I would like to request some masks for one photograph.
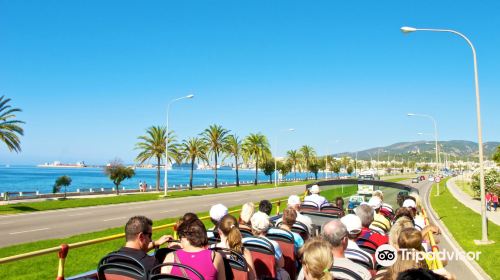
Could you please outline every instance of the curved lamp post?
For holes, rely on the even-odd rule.
[[[168,154],[169,134],[169,115],[170,107],[174,102],[185,99],[190,99],[194,97],[194,96],[195,95],[191,94],[186,96],[174,99],[169,102],[167,108],[166,137],[165,149],[166,147],[165,156],[165,164],[164,185],[164,194],[165,198],[167,196],[168,180]]]
[[[275,167],[274,172],[274,182],[276,188],[278,185],[277,179],[278,179],[277,161],[278,149],[278,136],[277,134],[275,144],[276,142],[276,149],[275,147],[276,154],[274,158]],[[294,128],[290,128],[285,130],[280,130],[283,131],[292,132],[296,130]]]
[[[451,33],[459,36],[465,40],[471,48],[473,57],[476,102],[477,128],[478,140],[480,179],[481,207],[482,231],[482,239],[479,241],[475,242],[485,244],[489,243],[487,233],[487,225],[485,193],[484,165],[483,160],[482,125],[481,127],[480,97],[478,77],[477,60],[476,55],[476,51],[472,43],[466,36],[461,33],[454,30],[446,29],[434,29],[422,28],[406,27],[401,27],[402,33],[409,33],[419,31],[442,32]]]
[[[430,119],[433,123],[434,127],[435,149],[436,163],[436,175],[439,175],[440,167],[440,160],[438,146],[438,134],[437,123],[434,117],[424,114],[409,113],[406,115],[410,116],[414,116],[426,118]],[[436,196],[439,196],[439,184],[437,184],[437,191]]]

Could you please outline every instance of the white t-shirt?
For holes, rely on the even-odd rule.
[[[305,197],[303,202],[307,204],[308,201],[315,203],[318,207],[322,206],[324,204],[328,204],[328,202],[326,198],[317,194],[312,194],[310,195]]]

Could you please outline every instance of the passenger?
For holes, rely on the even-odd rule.
[[[290,208],[286,208],[283,212],[282,223],[280,227],[282,229],[288,230],[289,231],[293,234],[294,240],[294,245],[295,253],[298,253],[298,250],[304,245],[304,241],[302,237],[299,234],[292,231],[293,224],[296,222],[296,218],[297,216],[296,211],[292,208],[288,207]]]
[[[357,244],[367,246],[375,250],[380,246],[388,243],[388,237],[377,232],[373,232],[369,227],[374,219],[374,212],[373,208],[368,205],[360,205],[355,209],[355,213],[360,219],[362,224],[362,228],[360,236],[358,237]],[[369,241],[359,240],[365,239]]]
[[[336,207],[341,208],[339,209],[345,210],[344,207],[344,200],[343,198],[339,196],[340,197],[336,197],[335,199],[335,203]]]
[[[400,280],[444,280],[451,279],[453,278],[448,278],[444,276],[442,276],[436,273],[431,270],[422,268],[417,268],[419,269],[412,269],[406,270],[398,274],[397,278],[395,279]]]
[[[319,207],[320,207],[325,204],[329,204],[328,200],[324,197],[320,195],[320,190],[318,185],[312,185],[309,190],[311,194],[311,195],[306,196],[304,199],[304,203],[311,202],[312,202],[318,206]]]
[[[218,224],[219,222],[222,218],[223,217],[228,214],[228,208],[222,204],[217,204],[212,206],[209,212],[210,218],[214,226],[209,229],[212,230],[207,233],[209,238],[215,237],[214,236],[216,232],[217,234]]]
[[[369,199],[368,205],[372,207],[374,210],[374,220],[370,226],[370,229],[372,229],[382,234],[387,234],[391,227],[390,220],[381,214],[380,215],[380,210],[382,206],[382,201],[378,196],[374,196]]]
[[[222,256],[218,253],[208,249],[206,249],[208,242],[207,233],[204,224],[198,219],[185,221],[180,225],[177,231],[180,238],[182,249],[169,253],[165,258],[164,263],[180,263],[191,267],[203,275],[204,279],[216,279],[221,280],[225,279],[225,270]],[[194,274],[188,270],[180,269],[177,267],[172,267],[168,266],[162,268],[162,273],[173,274],[173,275],[182,276],[185,274],[191,279],[196,278]]]
[[[384,203],[384,196],[382,191],[381,190],[378,190],[374,191],[372,196],[374,197],[378,197],[381,199],[382,203],[382,205],[379,213],[390,220],[392,220],[393,216],[394,216],[394,212],[393,208],[390,204]]]
[[[268,200],[261,200],[259,204],[259,211],[264,213],[269,216],[270,216],[271,212],[273,207],[271,202]]]
[[[250,230],[251,232],[251,225],[250,220],[255,211],[255,206],[252,202],[248,202],[244,204],[243,204],[240,215],[239,220],[239,228],[241,229]]]
[[[421,199],[418,193],[413,192],[409,194],[409,198],[413,198],[415,201],[415,214],[414,221],[417,226],[417,230],[419,226],[421,228],[422,228],[426,225],[425,224],[424,218],[420,210],[422,206]]]
[[[364,263],[368,269],[375,269],[375,262],[371,254],[363,250],[359,247],[355,241],[359,236],[361,232],[362,227],[360,218],[353,214],[348,214],[339,220],[345,225],[348,232],[348,242],[347,247],[345,251],[345,256],[349,259],[355,261],[360,261]]]
[[[322,232],[322,236],[332,247],[332,254],[334,258],[333,269],[338,268],[350,270],[362,279],[367,280],[371,279],[371,274],[366,268],[346,258],[344,253],[348,243],[348,236],[347,228],[338,220],[333,220],[324,225]],[[332,271],[333,279],[341,278],[339,279],[354,280],[355,278],[343,272]],[[300,280],[304,279],[304,269],[302,269],[297,279]]]
[[[154,256],[150,256],[146,253],[154,248],[162,245],[172,239],[172,237],[168,235],[164,235],[159,239],[155,241],[152,240],[152,221],[148,218],[144,216],[134,216],[129,219],[125,227],[125,232],[126,242],[125,246],[118,250],[117,253],[123,254],[132,257],[141,263],[147,271],[153,268],[154,266],[159,264],[157,260]]]
[[[286,279],[285,275],[289,276],[287,272],[283,270],[284,264],[284,259],[283,254],[279,245],[277,242],[266,237],[267,232],[270,226],[269,216],[261,211],[257,211],[251,218],[252,230],[255,236],[263,238],[270,242],[273,246],[275,251],[276,269],[280,279]],[[243,239],[246,240],[247,238]]]
[[[295,210],[297,215],[296,221],[303,223],[307,228],[309,232],[309,234],[313,234],[312,227],[312,222],[311,218],[307,216],[300,213],[300,206],[301,202],[299,197],[296,195],[292,195],[288,198],[288,202],[287,205]]]
[[[326,241],[320,238],[309,239],[306,243],[302,249],[303,269],[304,278],[307,280],[329,280],[333,278],[329,270],[333,265],[333,261],[332,250],[331,245]]]
[[[250,251],[245,249],[242,242],[242,236],[238,228],[238,224],[236,218],[231,215],[225,215],[221,220],[219,224],[219,234],[222,242],[216,243],[215,247],[231,249],[240,254],[244,257],[248,265],[249,273],[249,279],[256,279],[255,269],[253,260]]]
[[[403,203],[402,207],[410,209],[414,218],[415,228],[419,229],[417,230],[421,230],[425,227],[425,223],[423,217],[419,216],[417,218],[417,208],[416,203],[414,198],[410,197],[403,202]]]
[[[389,234],[389,244],[395,248],[398,249],[398,239],[402,230],[408,228],[414,228],[414,225],[412,220],[406,216],[401,216],[403,217],[398,218],[392,226],[390,231]]]

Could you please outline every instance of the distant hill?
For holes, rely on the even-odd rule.
[[[433,160],[435,157],[435,141],[418,141],[416,142],[402,142],[383,147],[377,147],[357,152],[358,159],[367,160],[372,159],[377,160],[379,157],[381,161],[391,159],[401,160],[402,157],[406,160]],[[478,158],[478,145],[476,142],[460,140],[453,140],[449,141],[439,141],[441,155],[441,159],[447,155],[450,159],[477,160]],[[484,142],[484,153],[486,158],[490,158],[494,152],[495,148],[500,145],[500,142]],[[344,152],[332,155],[335,157],[347,156],[352,158],[356,157],[356,152]]]

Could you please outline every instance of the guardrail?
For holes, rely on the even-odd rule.
[[[430,269],[438,269],[443,268],[443,264],[441,260],[438,256],[439,249],[436,242],[435,241],[432,231],[428,231],[428,239],[429,239],[432,251],[433,252],[435,257],[431,259],[430,260],[434,267],[430,267]],[[424,221],[426,226],[430,225],[430,223],[426,212],[424,208],[421,205],[421,212],[424,218]]]

